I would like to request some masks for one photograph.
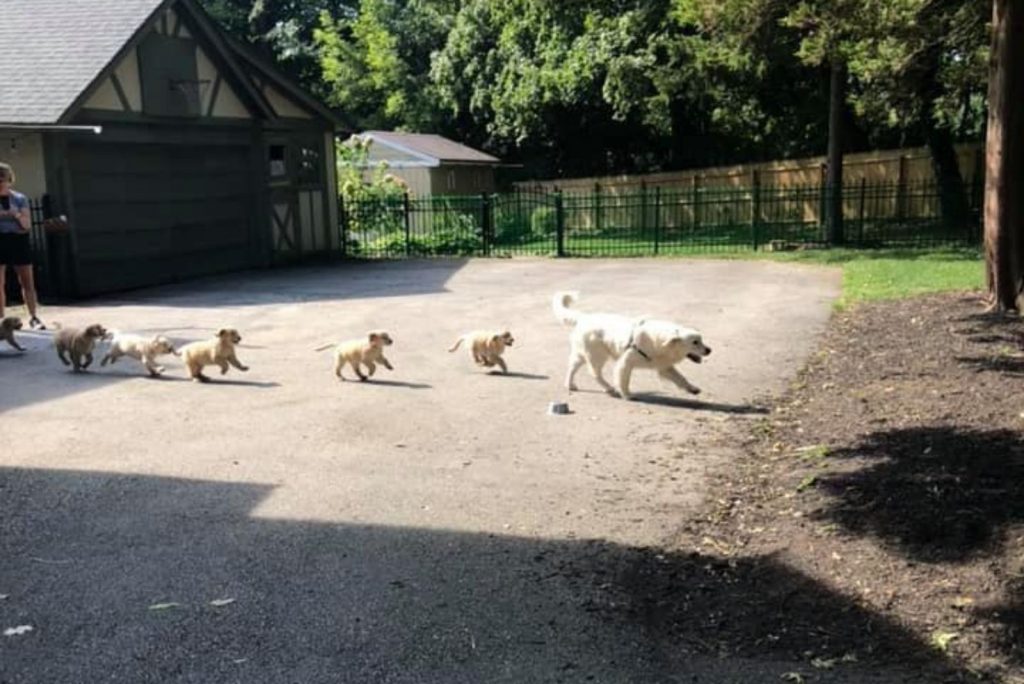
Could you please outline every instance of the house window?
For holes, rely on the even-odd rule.
[[[322,165],[321,156],[318,150],[314,148],[303,146],[299,148],[298,159],[297,181],[301,184],[314,185],[318,185],[321,181],[321,173]]]
[[[271,179],[281,178],[287,175],[286,156],[286,149],[284,145],[277,144],[275,145],[270,145],[268,151],[269,171]]]
[[[474,170],[474,188],[477,190],[481,190],[483,187],[483,173],[479,170]]]
[[[456,173],[453,169],[447,172],[447,190],[456,190]]]

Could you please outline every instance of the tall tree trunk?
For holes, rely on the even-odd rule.
[[[827,158],[827,170],[826,191],[827,204],[826,211],[827,239],[830,244],[842,244],[844,240],[843,227],[843,115],[845,100],[846,74],[845,63],[838,59],[834,59],[831,68],[829,118],[829,134]]]
[[[994,0],[988,98],[989,110],[986,147],[986,175],[984,205],[984,225],[987,281],[991,309],[999,311],[1016,310],[1021,290],[1024,260],[1024,201],[1021,190],[1024,177],[1024,108],[1020,104],[1024,95],[1024,4],[1019,0]]]

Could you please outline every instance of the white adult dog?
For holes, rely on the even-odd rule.
[[[703,358],[711,353],[711,349],[705,345],[699,332],[668,321],[644,318],[634,319],[614,314],[584,313],[572,308],[577,298],[575,293],[561,292],[553,297],[553,310],[556,317],[563,322],[573,326],[566,386],[569,391],[576,391],[575,375],[583,365],[587,364],[591,373],[606,392],[631,400],[629,385],[632,372],[635,368],[653,369],[663,378],[692,394],[700,394],[700,389],[688,382],[674,366],[687,358],[696,363],[701,363]],[[602,375],[602,369],[609,360],[616,360],[614,372],[617,388],[608,383]]]

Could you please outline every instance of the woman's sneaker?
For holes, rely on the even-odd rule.
[[[30,327],[33,329],[46,330],[46,327],[40,319],[36,316],[32,316],[29,322]]]

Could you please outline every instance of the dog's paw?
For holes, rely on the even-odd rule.
[[[249,370],[249,367],[247,366],[241,366],[240,365],[239,370],[245,372]]]
[[[696,396],[697,395],[701,394],[702,390],[700,388],[696,387],[692,387],[688,389],[689,393]]]

